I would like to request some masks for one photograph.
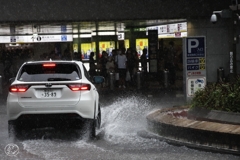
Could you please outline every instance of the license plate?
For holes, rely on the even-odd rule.
[[[43,98],[55,98],[59,97],[59,93],[58,90],[42,90],[40,93],[40,97]]]

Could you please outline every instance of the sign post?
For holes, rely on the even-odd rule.
[[[185,87],[185,91],[186,101],[191,101],[194,95],[194,93],[200,89],[203,89],[206,85],[207,80],[206,75],[206,38],[204,37],[188,37],[184,39],[184,80],[183,84],[187,87]]]
[[[148,51],[149,55],[149,69],[150,73],[157,73],[158,71],[158,65],[157,67],[158,63],[157,57],[158,51],[158,30],[148,30],[148,41],[149,47]]]

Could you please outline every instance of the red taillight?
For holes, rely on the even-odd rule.
[[[47,63],[42,65],[44,66],[42,67],[55,67],[57,65],[54,63]]]
[[[88,84],[72,84],[67,86],[73,91],[83,91],[90,90],[91,86]]]
[[[14,86],[10,86],[9,89],[10,92],[26,92],[28,90],[29,86],[30,85],[12,85]]]

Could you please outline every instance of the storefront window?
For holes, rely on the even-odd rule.
[[[136,39],[136,49],[138,53],[139,57],[143,54],[142,53],[143,49],[147,48],[146,49],[148,48],[148,39],[146,38],[142,39]]]

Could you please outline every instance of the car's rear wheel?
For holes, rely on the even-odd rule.
[[[99,105],[98,113],[96,121],[96,125],[97,129],[100,129],[101,123],[101,110]]]
[[[8,134],[9,138],[13,138],[15,140],[18,136],[18,134],[19,136],[21,132],[21,128],[20,128],[12,121],[8,121]]]
[[[14,138],[15,136],[15,132],[16,128],[14,124],[12,122],[8,121],[8,137],[10,138]]]
[[[96,121],[94,120],[90,122],[90,124],[89,128],[90,126],[89,131],[89,135],[90,139],[94,139],[96,136]]]
[[[96,119],[92,120],[89,124],[89,133],[90,139],[92,139],[96,138],[96,130],[99,129],[100,129],[101,123],[101,110],[99,105],[98,113]]]

